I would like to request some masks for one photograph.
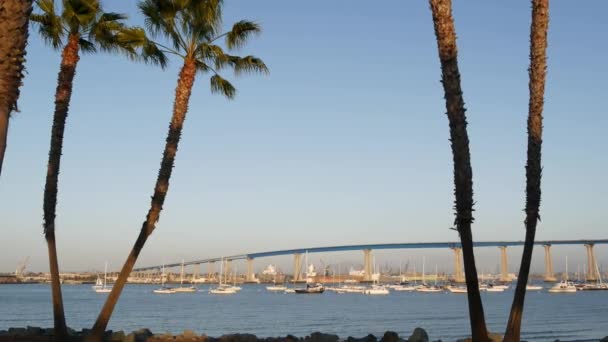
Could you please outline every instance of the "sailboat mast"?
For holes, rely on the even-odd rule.
[[[104,274],[104,282],[103,286],[105,289],[106,285],[107,273],[107,268],[108,264],[106,261],[105,265]]]
[[[181,271],[180,278],[180,287],[183,286],[183,282],[184,270],[184,260],[182,259]]]
[[[422,275],[422,283],[425,284],[425,258],[423,255]]]

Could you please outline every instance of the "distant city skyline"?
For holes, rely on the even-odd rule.
[[[447,229],[453,225],[452,159],[448,139],[448,127],[431,16],[426,2],[385,1],[380,5],[362,1],[286,3],[274,0],[261,3],[225,2],[225,25],[242,18],[257,20],[264,30],[242,53],[259,55],[270,68],[270,76],[230,77],[239,91],[234,102],[209,94],[207,76],[198,76],[167,199],[157,228],[142,253],[137,266],[271,250],[335,245],[400,242],[458,241],[457,232]],[[113,269],[119,269],[136,237],[148,208],[171,110],[179,61],[173,59],[166,71],[147,65],[132,63],[121,57],[101,54],[80,57],[66,130],[58,197],[57,240],[61,271],[99,270],[107,260]],[[606,239],[608,183],[605,179],[608,120],[602,100],[605,93],[607,47],[602,43],[608,24],[603,18],[608,2],[597,0],[580,3],[552,2],[549,34],[547,87],[545,96],[541,219],[536,239]],[[528,2],[491,3],[478,0],[453,4],[471,145],[475,204],[474,240],[524,240],[524,195],[530,7]],[[59,57],[59,53],[47,48],[32,28],[28,45],[27,72],[19,103],[20,112],[12,116],[0,188],[0,218],[3,222],[0,272],[12,272],[20,260],[30,255],[29,271],[48,271],[47,251],[42,232],[42,200]],[[451,271],[453,263],[450,250],[377,252],[377,262],[416,260]],[[567,254],[571,273],[586,262],[583,247],[554,247],[554,270],[563,270]],[[105,1],[105,10],[128,13],[131,24],[143,24],[135,2]],[[476,251],[479,270],[494,270],[499,262],[499,249],[485,248]],[[361,252],[346,256],[310,256],[318,264],[320,257],[362,263]],[[290,268],[291,258],[256,260],[257,270],[272,262]],[[522,248],[509,248],[510,270],[517,270]],[[542,248],[535,248],[532,272],[542,272]],[[608,247],[598,246],[595,251],[599,264],[608,264]]]

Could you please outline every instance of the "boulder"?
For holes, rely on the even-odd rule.
[[[286,342],[297,342],[298,340],[298,338],[290,334],[286,336],[284,340]]]
[[[192,330],[187,329],[183,331],[182,335],[184,338],[191,339],[195,337],[197,337],[196,333]]]
[[[231,334],[227,335],[224,335],[219,338],[219,342],[257,342],[257,338],[255,335],[251,334]]]
[[[124,332],[122,331],[116,331],[118,332],[113,332],[110,338],[110,341],[115,342],[122,342],[126,336]]]
[[[304,341],[309,342],[336,342],[340,339],[337,335],[329,334],[325,334],[318,332],[314,332]]]
[[[377,338],[372,334],[368,334],[368,335],[362,338],[357,338],[351,337],[349,336],[346,341],[349,342],[377,342]]]
[[[39,327],[35,327],[29,326],[27,328],[27,334],[30,336],[39,336],[43,334],[43,329]]]
[[[600,340],[600,342],[608,342],[608,336],[605,337]]]
[[[381,338],[380,342],[399,342],[399,336],[396,332],[390,331],[386,331],[382,338]]]
[[[24,336],[27,334],[27,330],[24,328],[9,328],[8,331],[9,335],[20,336]]]
[[[429,338],[427,332],[423,329],[418,327],[416,328],[415,328],[412,334],[408,339],[408,342],[429,342]]]

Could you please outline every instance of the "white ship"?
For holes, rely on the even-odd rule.
[[[275,276],[277,274],[275,265],[270,264],[263,270],[262,274],[265,275]]]

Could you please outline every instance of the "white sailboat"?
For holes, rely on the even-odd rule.
[[[276,278],[276,273],[275,271],[273,281],[273,285],[266,286],[266,290],[273,292],[277,292],[286,291],[287,289],[287,287],[283,285],[277,285]]]
[[[417,292],[430,293],[435,293],[442,292],[442,289],[437,286],[436,283],[437,275],[436,273],[435,280],[435,285],[432,286],[427,284],[425,281],[425,259],[423,256],[423,260],[422,281],[422,285],[416,289]]]
[[[379,284],[378,279],[374,279],[374,283],[371,287],[364,290],[362,294],[371,295],[387,295],[390,293],[389,289],[384,286]],[[374,261],[374,272],[375,274],[376,265]]]
[[[226,284],[222,284],[222,280],[223,268],[224,261],[222,257],[220,267],[219,283],[217,287],[215,288],[210,289],[209,292],[211,294],[221,295],[225,295],[236,294],[237,291],[232,288],[231,287],[231,286]]]
[[[566,270],[564,279],[559,283],[555,285],[548,290],[549,293],[574,293],[578,290],[577,289],[572,283],[568,281],[568,266],[567,255],[566,258]]]
[[[182,260],[181,270],[180,277],[180,287],[179,287],[172,289],[176,292],[181,293],[193,293],[197,291],[196,287],[192,285],[188,287],[184,287],[183,285],[184,271],[184,260]]]
[[[107,293],[111,292],[112,288],[111,287],[107,287],[107,268],[108,264],[106,261],[104,271],[104,278],[102,283],[101,280],[98,276],[98,278],[96,283],[97,284],[92,287],[95,292],[100,293]]]
[[[172,288],[168,287],[165,286],[165,269],[163,264],[162,268],[161,281],[161,287],[157,289],[153,290],[153,293],[158,294],[174,294],[175,292],[176,291]]]

